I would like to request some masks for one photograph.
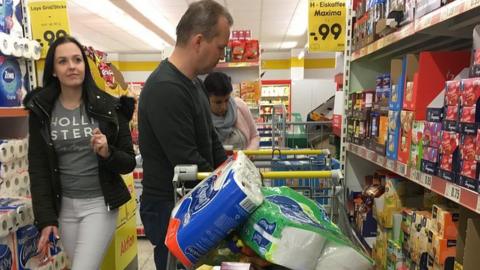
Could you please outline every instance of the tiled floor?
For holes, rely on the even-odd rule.
[[[141,270],[155,270],[155,267],[153,255],[153,247],[149,241],[147,239],[143,238],[138,238],[138,269]]]

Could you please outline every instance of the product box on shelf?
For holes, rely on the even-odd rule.
[[[470,77],[480,77],[480,25],[478,25],[474,28],[473,33],[473,46],[471,62],[470,67]]]
[[[444,51],[442,52],[422,52],[419,54],[418,67],[416,80],[414,82],[414,96],[417,98],[413,101],[416,120],[422,120],[426,119],[427,108],[439,108],[444,106],[445,97],[445,82],[452,80],[457,78],[469,64],[470,58],[470,51]],[[438,104],[433,105],[436,101],[438,97]],[[420,93],[419,94],[415,96],[416,93]]]
[[[460,101],[460,97],[462,93],[461,88],[461,82],[457,80],[452,80],[454,81],[447,81],[445,84],[445,105],[448,106],[456,106],[458,105]]]
[[[391,159],[396,160],[397,160],[398,154],[399,139],[400,129],[400,111],[393,111],[391,109],[388,113],[388,136],[387,141],[386,156]]]
[[[453,106],[446,106],[445,109],[443,124],[443,129],[447,131],[456,131],[458,130],[459,118],[459,107],[460,106],[457,105]]]
[[[457,239],[459,221],[460,215],[459,210],[455,208],[451,208],[440,205],[432,205],[432,215],[433,221],[432,225],[431,230],[435,233],[441,238],[448,239]]]
[[[405,78],[406,66],[407,62],[400,59],[393,59],[391,62],[391,94],[389,102],[389,109],[392,110],[398,111],[402,109],[403,101],[403,97],[405,82]]]
[[[475,144],[476,144],[475,151],[475,159],[478,161],[480,161],[480,129],[477,129],[476,139]]]
[[[460,116],[459,123],[459,131],[464,134],[475,134],[477,130],[478,123],[480,122],[480,110],[478,113],[476,107],[477,106],[473,106],[469,107],[464,106],[460,108],[460,113],[459,111]]]
[[[427,174],[436,175],[438,170],[438,157],[439,153],[438,152],[438,148],[430,147],[424,147],[423,152],[423,157],[421,161],[421,171],[427,173]]]
[[[442,133],[442,123],[438,122],[425,122],[423,136],[423,140],[424,146],[432,147],[436,148],[440,147],[441,143]]]
[[[460,162],[459,139],[459,134],[455,132],[447,131],[443,131],[442,136],[440,148],[439,163],[439,170],[438,175],[443,178],[451,182],[456,183],[458,178],[458,174],[460,170]]]
[[[471,107],[475,106],[479,103],[480,95],[480,78],[472,78],[470,79],[463,79],[461,82],[461,88],[460,103],[462,107]]]
[[[374,109],[381,110],[388,110],[390,97],[391,97],[391,78],[389,73],[386,73],[381,75],[377,76],[376,80],[375,97]]]
[[[428,235],[429,243],[432,247],[432,251],[429,255],[429,257],[433,258],[434,263],[441,266],[445,265],[447,259],[453,260],[455,256],[456,252],[456,239],[445,239],[440,237],[437,233],[430,231]]]
[[[480,136],[477,132],[477,135],[473,135],[463,134],[461,135],[460,152],[462,161],[463,160],[467,160],[472,161],[476,160],[477,143],[477,138],[480,138]]]
[[[431,12],[441,7],[442,5],[442,0],[422,0],[420,1],[416,1],[415,18],[416,19],[418,19]]]
[[[408,164],[411,150],[412,134],[412,129],[414,116],[414,112],[402,110],[401,112],[400,119],[401,126],[400,135],[399,147],[398,156],[398,160],[404,164]]]
[[[402,93],[403,95],[402,105],[403,109],[408,110],[412,110],[412,111],[416,109],[416,104],[418,103],[417,99],[418,89],[415,89],[414,84],[415,79],[415,75],[418,69],[418,64],[419,64],[417,56],[413,54],[409,54],[404,57],[402,61],[403,69],[402,74],[399,80],[403,80],[398,82],[399,86],[403,87]],[[422,97],[419,99],[427,99],[429,95],[425,95],[422,91]]]
[[[411,147],[409,162],[408,164],[412,167],[418,169],[416,170],[420,170],[420,168],[421,160],[423,156],[423,139],[424,125],[424,121],[413,121],[412,135],[411,144],[410,149]]]
[[[460,175],[459,184],[462,186],[475,192],[478,192],[480,182],[479,181],[479,177],[480,167],[479,163],[475,160],[462,160],[460,166]]]

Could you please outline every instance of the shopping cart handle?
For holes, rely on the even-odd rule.
[[[197,179],[198,166],[196,165],[176,165],[174,169],[174,177],[173,182],[180,181],[196,181]]]

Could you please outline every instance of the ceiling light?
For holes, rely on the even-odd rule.
[[[308,26],[308,5],[307,0],[300,0],[297,5],[295,12],[290,22],[289,27],[287,32],[287,36],[294,37],[302,36],[306,33]]]
[[[285,41],[287,42],[283,42],[280,46],[281,49],[291,49],[296,47],[298,43],[299,42],[293,41]]]
[[[126,32],[136,37],[153,48],[159,50],[163,50],[165,46],[165,41],[144,26],[122,10],[107,0],[86,1],[82,0],[70,0],[77,5],[97,15],[106,19],[116,26],[122,29]]]
[[[152,0],[145,0],[141,1],[135,0],[127,0],[128,3],[134,8],[141,13],[148,19],[158,27],[160,28],[173,39],[176,40],[176,30],[160,11],[160,10]]]

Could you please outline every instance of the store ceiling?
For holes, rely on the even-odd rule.
[[[72,34],[79,38],[81,42],[107,52],[124,52],[135,53],[158,52],[162,47],[159,37],[173,44],[175,27],[190,3],[196,0],[67,0]],[[267,51],[287,50],[291,48],[304,48],[306,41],[307,13],[307,0],[215,0],[227,7],[234,19],[233,30],[250,29],[254,39],[258,39],[263,49]],[[159,22],[158,19],[164,19],[165,23]],[[143,25],[134,27],[138,22]],[[146,27],[143,31],[137,30]],[[146,33],[151,34],[150,39]]]

